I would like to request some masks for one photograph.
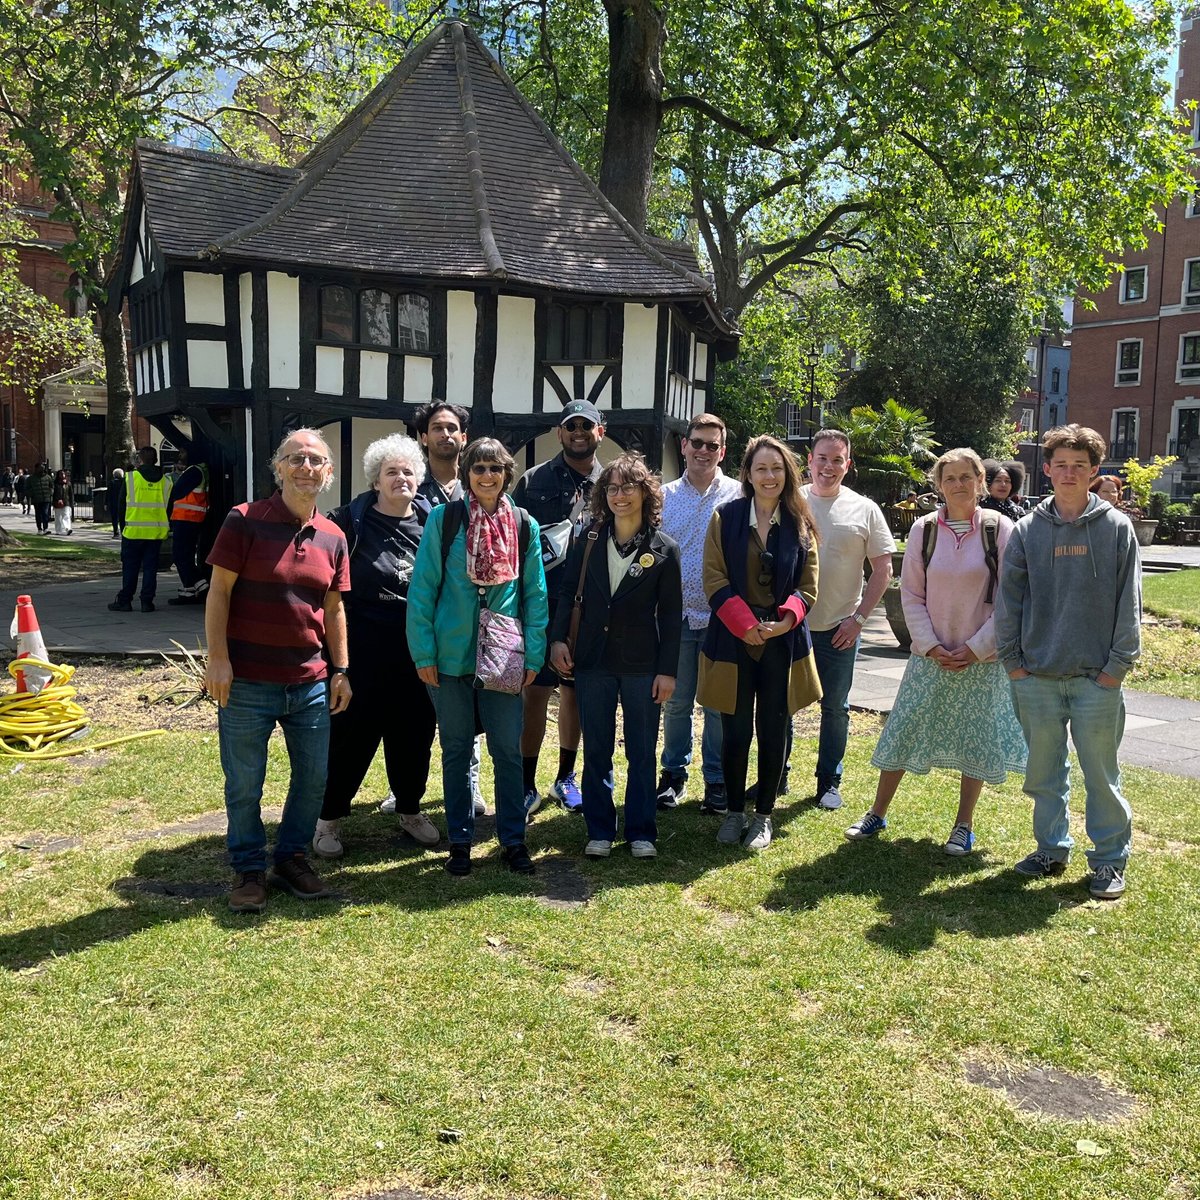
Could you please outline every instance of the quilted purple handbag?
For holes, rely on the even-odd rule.
[[[496,613],[482,606],[479,613],[476,666],[474,684],[475,688],[519,695],[523,686],[525,673],[523,628],[520,622],[515,618]]]

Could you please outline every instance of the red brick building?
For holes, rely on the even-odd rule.
[[[1077,301],[1072,336],[1071,420],[1098,429],[1110,442],[1108,468],[1115,468],[1132,456],[1145,460],[1155,455],[1177,455],[1180,461],[1157,485],[1180,499],[1200,490],[1200,191],[1176,201],[1166,209],[1162,232],[1152,231],[1145,249],[1131,251],[1123,258],[1123,268],[1102,293],[1081,295],[1095,304],[1094,310]],[[1181,106],[1200,97],[1200,12],[1191,12],[1182,22],[1176,101]],[[1200,153],[1200,117],[1193,117],[1192,143]]]

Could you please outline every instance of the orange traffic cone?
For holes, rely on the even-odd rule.
[[[46,661],[47,651],[30,595],[19,595],[10,633],[17,641],[17,660],[32,657]],[[32,667],[27,670],[18,670],[15,675],[17,692],[37,693],[50,682],[52,674],[43,668]]]

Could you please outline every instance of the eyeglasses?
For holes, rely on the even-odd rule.
[[[636,492],[640,490],[640,484],[627,482],[620,484],[610,484],[605,488],[607,496],[613,497],[619,494],[625,496],[631,496]]]
[[[760,572],[758,578],[759,584],[765,586],[769,585],[773,582],[774,554],[770,551],[764,550],[760,557]]]
[[[561,427],[567,431],[572,433],[585,432],[592,430],[594,427],[592,423],[584,419],[574,419],[564,423]]]
[[[501,475],[505,472],[503,465],[488,463],[477,463],[471,465],[470,469],[472,474],[478,477],[486,475]]]
[[[696,450],[706,449],[710,452],[715,453],[721,448],[720,443],[691,436],[688,440],[692,448]]]
[[[298,468],[308,464],[318,468],[328,465],[329,459],[319,454],[313,453],[297,452],[282,456],[280,460],[294,468]]]

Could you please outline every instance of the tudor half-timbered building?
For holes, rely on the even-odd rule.
[[[432,33],[294,169],[139,141],[126,211],[124,252],[138,410],[176,442],[190,439],[213,465],[218,505],[268,491],[270,454],[288,427],[321,425],[337,457],[343,497],[363,484],[357,466],[367,442],[410,422],[418,406],[441,397],[471,409],[471,433],[496,432],[525,467],[558,449],[552,432],[567,401],[586,397],[606,413],[610,439],[676,471],[673,438],[711,397],[716,359],[736,353],[736,334],[716,310],[711,289],[686,245],[642,236],[624,221],[536,115],[472,31],[453,20]]]

